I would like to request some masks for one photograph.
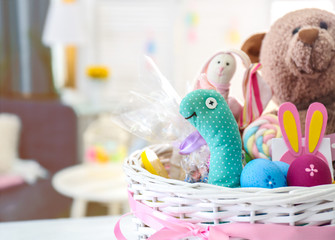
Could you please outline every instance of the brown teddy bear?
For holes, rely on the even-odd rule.
[[[329,12],[318,9],[303,9],[286,14],[274,23],[268,33],[261,34],[257,34],[251,37],[243,44],[242,48],[249,56],[253,62],[260,62],[263,67],[261,71],[264,79],[270,86],[273,92],[273,100],[278,104],[285,102],[291,102],[295,104],[299,111],[302,127],[305,123],[305,116],[309,105],[313,102],[321,102],[327,107],[328,115],[327,133],[331,133],[335,132],[335,31],[335,15]]]

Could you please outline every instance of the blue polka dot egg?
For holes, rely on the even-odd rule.
[[[274,188],[283,187],[287,186],[287,183],[285,175],[279,167],[273,162],[269,160],[265,159],[254,159],[247,164],[243,169],[240,180],[241,187],[249,187],[270,188]]]

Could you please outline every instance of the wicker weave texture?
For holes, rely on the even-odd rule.
[[[288,187],[272,189],[252,188],[227,188],[201,183],[189,183],[178,180],[168,179],[151,174],[141,166],[141,162],[140,155],[142,151],[136,151],[127,158],[124,165],[124,170],[126,174],[129,185],[129,191],[134,193],[134,199],[141,202],[162,213],[196,224],[218,224],[234,222],[261,223],[273,223],[299,226],[310,225],[335,225],[335,184],[312,187]],[[163,159],[168,159],[172,152],[172,147],[168,145],[153,145],[149,147],[156,152]],[[139,219],[133,219],[136,222],[139,239],[145,239],[155,231],[149,227],[144,225]],[[162,162],[168,164],[167,160]]]

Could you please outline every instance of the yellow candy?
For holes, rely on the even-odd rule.
[[[143,163],[145,169],[149,172],[155,175],[158,175],[167,178],[169,178],[168,174],[166,170],[156,154],[151,150],[149,149],[145,149],[141,154],[142,163]]]

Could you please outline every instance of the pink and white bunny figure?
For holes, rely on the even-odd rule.
[[[305,140],[303,144],[299,115],[296,106],[291,103],[287,102],[281,105],[278,111],[279,124],[282,132],[283,138],[286,144],[288,151],[283,154],[280,160],[289,164],[290,164],[287,177],[288,185],[293,186],[312,186],[324,184],[330,184],[332,181],[330,167],[326,158],[319,150],[320,145],[323,139],[327,123],[328,116],[326,108],[320,103],[314,103],[310,105],[306,116],[305,133]]]
[[[240,57],[245,68],[248,68],[251,63],[249,57],[242,51],[235,49],[233,50],[225,51],[221,51],[215,54],[210,58],[206,62],[203,66],[199,76],[196,80],[194,90],[199,89],[214,89],[221,93],[222,96],[228,101],[229,90],[230,86],[230,82],[236,70],[236,60],[233,54],[235,54]]]
[[[234,98],[229,97],[230,82],[234,75],[236,70],[236,60],[233,54],[234,54],[241,58],[243,64],[245,68],[249,67],[251,63],[249,57],[242,51],[235,49],[233,50],[225,51],[221,51],[215,54],[210,58],[206,62],[203,66],[199,75],[196,80],[194,90],[199,89],[212,89],[217,91],[224,97],[233,113],[236,119],[237,119],[240,114],[242,110],[242,105]]]
[[[201,84],[201,88],[207,88],[213,89],[213,86],[227,101],[230,87],[230,82],[236,70],[236,61],[233,55],[229,53],[225,53],[221,52],[223,53],[216,54],[205,66],[200,77],[201,77],[199,84]],[[206,85],[203,84],[208,84]]]

